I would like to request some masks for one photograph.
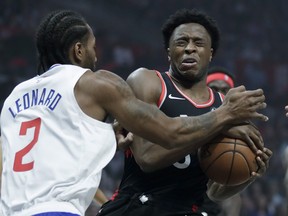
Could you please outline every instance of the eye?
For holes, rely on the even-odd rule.
[[[180,40],[178,40],[175,42],[176,46],[185,46],[187,43],[187,41],[182,39]]]
[[[199,40],[195,41],[196,46],[200,46],[201,47],[205,46],[205,42],[202,40]]]

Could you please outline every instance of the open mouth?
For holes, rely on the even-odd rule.
[[[194,63],[197,61],[193,58],[188,58],[186,59],[185,59],[181,62],[184,63]]]
[[[181,64],[183,66],[181,67],[188,68],[192,67],[196,65],[197,65],[197,61],[195,59],[191,58],[183,60]]]

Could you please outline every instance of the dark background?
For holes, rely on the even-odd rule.
[[[95,32],[97,43],[98,68],[110,70],[118,74],[125,79],[133,70],[142,67],[164,71],[168,69],[167,56],[162,44],[161,25],[166,19],[179,8],[197,8],[205,11],[216,20],[221,30],[222,39],[219,50],[211,64],[225,67],[235,74],[238,85],[243,84],[249,89],[263,88],[265,92],[268,106],[264,113],[271,119],[267,123],[255,122],[262,132],[266,145],[273,150],[274,154],[271,160],[270,167],[265,176],[254,183],[242,194],[243,199],[242,216],[258,215],[269,216],[276,215],[283,216],[288,215],[284,210],[287,199],[283,182],[285,173],[284,151],[288,144],[288,120],[285,116],[284,107],[288,102],[288,70],[287,45],[288,33],[287,16],[288,1],[282,0],[245,0],[241,1],[207,0],[76,0],[0,0],[0,108],[11,90],[20,82],[36,75],[36,55],[34,41],[35,30],[42,17],[52,10],[57,9],[72,9],[82,13],[93,28]],[[117,152],[113,161],[104,169],[101,187],[107,195],[111,196],[118,185],[121,177],[123,162],[121,152]]]

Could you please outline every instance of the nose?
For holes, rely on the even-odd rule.
[[[185,50],[187,52],[192,52],[196,50],[196,47],[194,43],[192,42],[194,41],[189,41],[189,42],[186,47]]]

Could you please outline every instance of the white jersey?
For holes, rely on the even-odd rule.
[[[110,162],[116,152],[116,141],[112,125],[94,119],[86,115],[79,107],[74,94],[74,87],[78,80],[87,70],[77,66],[69,65],[54,65],[46,72],[20,84],[15,88],[5,102],[1,114],[1,122],[3,157],[3,168],[1,192],[2,196],[1,201],[4,216],[21,215],[27,216],[43,212],[62,211],[83,215],[91,202],[100,182],[102,169]]]

